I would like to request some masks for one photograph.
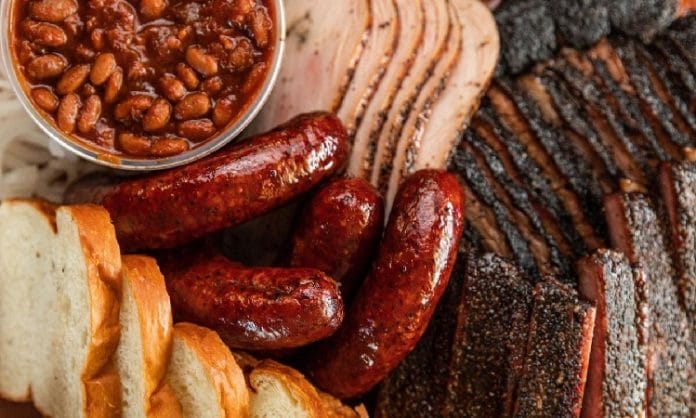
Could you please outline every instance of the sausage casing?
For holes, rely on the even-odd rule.
[[[334,336],[321,343],[308,361],[308,373],[323,390],[342,398],[351,398],[366,393],[384,378],[414,347],[423,334],[448,282],[455,262],[464,222],[464,195],[456,177],[442,171],[422,170],[407,179],[398,192],[378,255],[369,275],[359,290],[342,326]]]
[[[73,203],[87,201],[103,205],[109,212],[114,222],[121,247],[127,252],[146,249],[171,248],[227,227],[237,225],[261,215],[312,189],[324,179],[342,169],[347,159],[349,148],[346,131],[339,119],[329,113],[316,113],[299,116],[279,128],[223,150],[189,165],[148,176],[107,185],[96,185],[88,180],[71,186],[65,199]]]
[[[222,255],[208,254],[195,257],[191,263],[173,262],[162,262],[162,271],[165,276],[175,318],[179,321],[189,321],[214,329],[230,347],[249,350],[277,350],[300,347],[327,337],[334,333],[342,322],[344,314],[343,302],[336,281],[315,269],[252,268],[229,260]]]
[[[299,223],[292,236],[288,265],[295,267],[309,267],[318,269],[326,273],[340,283],[344,299],[348,300],[367,272],[380,238],[383,225],[384,211],[383,199],[372,185],[363,179],[336,179],[320,189],[303,210]]]

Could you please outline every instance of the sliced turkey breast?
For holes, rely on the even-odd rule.
[[[447,42],[451,27],[447,0],[431,0],[425,10],[425,35],[423,44],[419,49],[417,55],[392,104],[384,123],[375,124],[373,120],[365,123],[372,123],[370,141],[377,141],[374,153],[370,153],[368,160],[372,168],[372,172],[369,178],[373,185],[381,186],[379,179],[384,176],[388,177],[391,170],[391,162],[397,147],[397,141],[404,123],[414,105],[420,92],[426,83],[433,74],[438,62],[442,59],[447,47]],[[386,192],[385,188],[380,187],[382,192]],[[370,143],[370,148],[374,147]]]
[[[338,114],[348,130],[349,134],[353,135],[357,126],[360,122],[390,63],[398,46],[400,29],[395,0],[371,0],[372,16],[372,25],[369,39],[366,45],[351,82],[339,108]]]
[[[371,171],[370,155],[374,155],[376,151],[376,137],[374,141],[371,135],[374,127],[383,124],[395,97],[402,87],[403,82],[415,60],[418,50],[423,47],[423,38],[425,26],[424,6],[422,0],[396,0],[400,31],[397,48],[382,80],[367,108],[361,122],[357,127],[354,139],[353,153],[349,163],[348,174],[357,177],[369,178]]]
[[[285,4],[287,23],[286,46],[284,59],[277,83],[263,110],[252,126],[251,132],[265,132],[301,113],[318,110],[337,111],[350,83],[369,36],[371,25],[371,15],[370,0],[338,1],[286,0]]]

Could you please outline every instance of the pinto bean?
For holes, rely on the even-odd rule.
[[[123,132],[118,135],[118,140],[117,144],[120,149],[129,155],[138,156],[149,156],[152,143],[148,138],[143,136],[134,134],[130,132]]]
[[[67,41],[67,36],[63,29],[56,25],[51,23],[42,22],[38,22],[28,19],[22,23],[22,28],[27,38],[36,43],[37,45],[49,47],[58,47],[64,45]]]
[[[143,129],[149,132],[156,131],[164,128],[169,121],[171,116],[171,105],[166,99],[158,98],[148,110],[143,119]]]
[[[206,93],[210,96],[214,96],[218,94],[222,90],[223,86],[223,81],[219,76],[215,76],[204,81],[201,85],[201,90]]]
[[[122,121],[130,119],[136,120],[142,118],[143,114],[152,106],[154,100],[151,96],[141,94],[130,96],[116,105],[114,109],[114,116],[117,120]]]
[[[188,92],[183,82],[171,74],[165,74],[159,81],[159,86],[162,93],[171,101],[176,102],[182,99]]]
[[[218,64],[217,59],[213,56],[205,53],[201,47],[195,46],[190,46],[186,52],[186,62],[197,71],[205,77],[209,77],[218,73]]]
[[[208,119],[198,119],[196,120],[191,120],[182,122],[177,125],[177,134],[190,140],[196,142],[200,142],[209,138],[215,134],[216,128],[213,122]]]
[[[61,22],[78,11],[77,0],[36,0],[29,3],[29,15],[40,21],[55,23]]]
[[[255,41],[256,45],[262,48],[269,44],[271,36],[270,32],[272,27],[272,21],[266,9],[261,7],[257,7],[249,14],[249,25]]]
[[[101,116],[102,108],[102,103],[100,97],[97,95],[92,95],[87,98],[77,121],[77,127],[79,132],[85,134],[94,130],[97,122]]]
[[[59,128],[66,133],[70,134],[74,131],[78,115],[81,105],[81,100],[77,94],[72,93],[65,96],[61,101],[58,108],[56,120]]]
[[[123,82],[123,73],[121,69],[117,68],[110,76],[106,83],[104,94],[104,99],[105,103],[111,103],[115,102],[119,95],[122,88]]]
[[[175,118],[178,120],[187,120],[199,118],[205,115],[209,112],[211,105],[211,99],[204,93],[190,93],[183,98],[175,107],[174,112]]]
[[[31,60],[27,66],[27,73],[33,78],[40,80],[54,78],[62,74],[67,65],[67,61],[63,56],[56,54],[49,54],[37,57]]]
[[[74,66],[67,70],[58,82],[56,86],[56,93],[63,95],[73,93],[83,85],[90,73],[90,64],[80,64]]]
[[[150,150],[150,155],[158,157],[167,157],[177,155],[182,153],[188,150],[190,146],[186,140],[179,138],[159,138],[153,142],[152,146]]]
[[[60,101],[58,97],[48,88],[44,87],[38,87],[31,90],[31,96],[35,103],[42,109],[47,112],[51,113],[55,112],[59,105]]]
[[[140,5],[140,12],[146,19],[151,20],[157,19],[161,16],[167,5],[166,0],[141,0]]]
[[[176,68],[176,71],[179,78],[185,85],[187,88],[192,90],[197,88],[200,82],[198,77],[193,69],[187,65],[183,63],[179,63]]]
[[[97,86],[101,85],[106,82],[116,69],[117,65],[114,54],[110,53],[104,53],[97,56],[92,67],[90,75],[90,79],[93,84]]]
[[[213,121],[216,126],[221,127],[226,126],[232,119],[235,113],[234,112],[235,108],[234,103],[231,99],[225,98],[217,101],[217,102],[213,111]]]

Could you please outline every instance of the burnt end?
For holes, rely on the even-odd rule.
[[[576,255],[585,253],[587,248],[582,238],[578,233],[575,227],[571,216],[554,190],[549,179],[544,176],[541,168],[527,152],[526,148],[499,118],[488,103],[484,102],[484,104],[477,114],[477,118],[487,124],[492,130],[498,140],[505,146],[506,150],[531,194],[545,206],[560,226],[565,238],[569,241]]]
[[[580,98],[587,103],[595,107],[599,113],[603,116],[612,130],[614,135],[620,142],[634,161],[646,172],[650,169],[645,153],[629,138],[621,120],[612,107],[602,95],[600,88],[596,85],[594,80],[590,80],[582,73],[567,63],[561,61],[553,64],[549,69],[559,74],[563,81],[574,93],[575,96]]]
[[[609,13],[612,25],[627,34],[631,35],[638,36],[645,41],[649,41],[658,33],[671,24],[676,14],[677,4],[677,0],[615,0],[608,3]]]
[[[584,259],[579,264],[580,290],[584,297],[594,302],[597,309],[588,377],[585,391],[583,407],[583,417],[636,417],[645,415],[648,369],[647,358],[648,346],[642,335],[645,325],[644,301],[641,295],[642,277],[639,272],[634,272],[629,262],[622,254],[607,250],[601,250],[592,256]]]
[[[469,262],[464,281],[457,320],[447,393],[445,417],[482,417],[509,416],[514,402],[514,396],[522,367],[530,313],[532,288],[520,275],[519,271],[510,263],[492,254],[487,254]]]
[[[446,387],[449,374],[449,367],[459,302],[467,264],[467,254],[470,250],[468,244],[463,244],[459,252],[458,261],[447,288],[424,335],[416,347],[385,380],[379,389],[375,415],[380,418],[427,418],[442,415],[446,396]]]
[[[576,417],[580,414],[595,316],[595,308],[588,303],[580,301],[573,291],[554,281],[538,283],[534,291],[534,306],[532,312],[524,371],[520,381],[514,416],[519,417]]]
[[[496,197],[492,187],[479,168],[475,157],[464,147],[458,147],[452,159],[452,168],[459,173],[466,183],[484,204],[493,210],[496,220],[521,268],[532,278],[537,279],[541,277],[537,267],[536,262],[527,242],[513,222],[510,212]]]
[[[549,7],[556,24],[556,30],[563,43],[578,48],[587,48],[602,37],[608,35],[611,29],[608,10],[605,1],[599,0],[559,0],[548,2]]]
[[[663,222],[664,216],[659,216],[646,196],[638,194],[618,195],[607,197],[606,204],[607,216],[615,249],[624,252],[632,263],[640,263],[644,270],[646,281],[647,304],[650,312],[651,324],[649,331],[649,343],[653,368],[649,380],[649,391],[648,406],[650,416],[666,416],[685,417],[689,416],[690,391],[688,378],[692,365],[690,349],[691,342],[685,313],[679,305],[675,273],[669,251]]]
[[[472,130],[467,130],[464,135],[464,141],[469,144],[482,154],[488,168],[491,172],[496,180],[505,190],[505,191],[511,198],[513,205],[526,216],[537,234],[541,236],[547,245],[549,250],[549,259],[544,262],[553,267],[560,276],[568,279],[574,282],[569,260],[563,255],[555,238],[547,231],[526,190],[514,181],[512,177],[507,172],[502,162],[495,151]]]
[[[620,171],[616,164],[610,151],[601,139],[589,120],[581,104],[571,95],[567,89],[551,76],[547,75],[541,77],[541,81],[552,100],[559,114],[567,125],[577,134],[588,142],[596,155],[601,159],[602,163],[610,176],[614,178],[618,176]]]
[[[613,40],[612,43],[624,66],[638,95],[643,102],[647,104],[654,116],[659,122],[662,128],[672,142],[679,146],[685,146],[690,144],[692,141],[677,129],[674,123],[674,117],[669,106],[664,103],[657,95],[649,77],[647,68],[642,65],[638,59],[633,42],[623,39]]]
[[[551,157],[556,166],[561,172],[572,187],[574,192],[579,196],[583,205],[583,211],[592,223],[594,228],[600,231],[605,229],[601,215],[601,202],[602,189],[593,174],[590,166],[559,130],[544,120],[538,105],[528,94],[520,90],[507,80],[498,79],[498,85],[513,102],[526,121],[530,130],[546,151]]]
[[[592,60],[594,70],[602,81],[606,89],[608,94],[614,98],[618,104],[619,110],[625,121],[633,122],[636,128],[651,147],[650,151],[652,156],[660,161],[666,161],[670,159],[668,152],[663,147],[658,139],[649,123],[640,110],[640,106],[636,98],[626,93],[618,84],[610,74],[606,64],[600,60]]]
[[[495,16],[499,28],[501,47],[501,58],[498,70],[498,74],[509,73],[519,73],[535,62],[549,58],[557,48],[554,19],[548,6],[548,2],[544,0],[530,0],[526,1],[506,1],[497,10]]]

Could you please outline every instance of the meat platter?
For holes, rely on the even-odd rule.
[[[696,417],[696,3],[690,0],[338,0],[0,0],[0,231],[0,418],[9,417],[448,417]]]

